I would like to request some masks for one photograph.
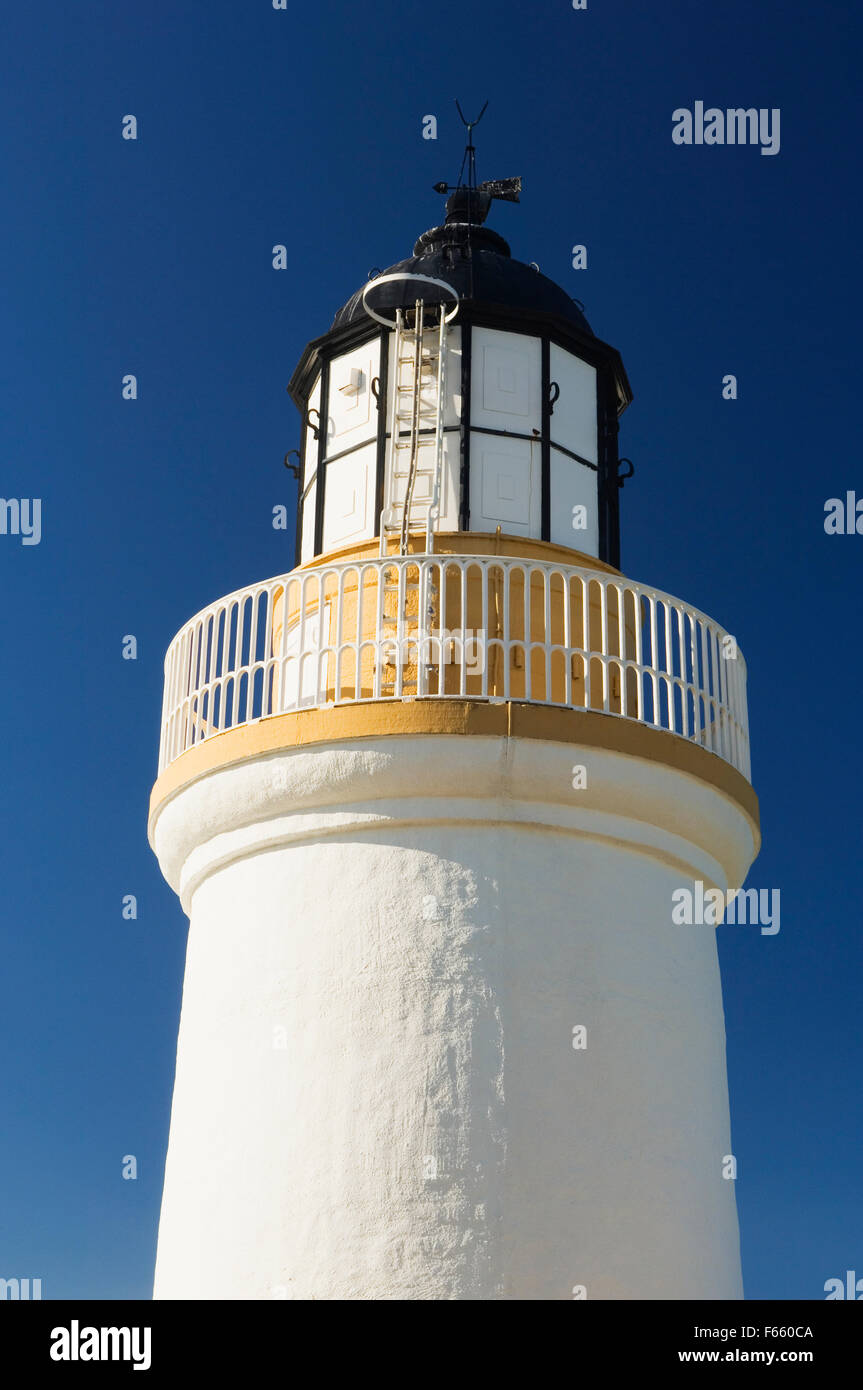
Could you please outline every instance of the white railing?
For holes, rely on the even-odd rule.
[[[750,776],[745,663],[732,638],[698,610],[656,590],[604,572],[498,556],[426,555],[349,561],[296,571],[237,591],[192,618],[173,640],[166,657],[160,771],[195,744],[222,731],[285,712],[362,701],[410,698],[514,700],[593,710],[644,723],[694,741]]]

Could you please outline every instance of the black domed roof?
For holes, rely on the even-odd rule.
[[[304,415],[316,380],[334,352],[350,350],[374,331],[375,316],[390,325],[397,307],[412,309],[419,297],[428,305],[453,302],[447,286],[466,308],[462,323],[501,326],[556,341],[603,371],[613,384],[618,414],[631,402],[632,393],[619,352],[594,334],[580,305],[563,288],[528,264],[515,260],[505,239],[483,224],[495,199],[517,202],[522,182],[519,178],[487,182],[476,187],[435,185],[436,192],[449,192],[446,222],[420,235],[412,256],[371,277],[337,312],[330,330],[306,345],[287,389]],[[430,284],[401,276],[416,276],[442,283]]]
[[[509,246],[503,238],[485,226],[459,221],[450,221],[421,235],[416,244],[413,256],[388,268],[382,275],[410,274],[427,276],[446,282],[463,300],[552,316],[567,321],[582,332],[592,335],[592,331],[581,308],[561,287],[529,265],[512,258]],[[418,293],[417,286],[409,282],[395,282],[381,285],[370,294],[370,301],[378,312],[413,305]],[[366,317],[362,301],[363,285],[334,316],[333,329],[343,328]],[[423,296],[427,302],[434,302],[434,289]]]

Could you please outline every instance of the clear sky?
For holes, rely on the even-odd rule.
[[[44,1297],[150,1297],[187,923],[146,842],[147,802],[155,775],[164,649],[186,618],[223,593],[291,568],[294,537],[272,529],[272,507],[295,504],[295,485],[280,460],[299,441],[298,416],[284,389],[300,353],[374,267],[399,261],[443,209],[432,183],[456,180],[463,142],[452,99],[489,108],[477,133],[479,178],[524,176],[523,204],[497,206],[489,223],[583,303],[595,332],[621,350],[636,397],[622,424],[621,446],[638,470],[622,494],[623,570],[695,604],[735,634],[748,660],[754,782],[760,797],[765,840],[748,885],[781,890],[781,932],[719,928],[746,1295],[822,1299],[825,1279],[863,1268],[860,836],[863,536],[826,536],[823,503],[863,484],[851,423],[860,378],[858,13],[849,4],[740,0],[706,6],[687,0],[592,0],[582,13],[569,0],[351,4],[327,0],[275,10],[271,0],[60,4],[6,6],[0,91],[3,271],[0,496],[42,498],[41,544],[0,535],[2,693],[0,1277],[42,1277]],[[781,109],[781,150],[674,145],[671,112],[696,103]],[[138,376],[139,400],[121,400],[123,374]],[[422,116],[438,115],[438,141],[422,140]],[[290,269],[272,270],[274,244],[288,246]],[[724,374],[738,376],[739,400],[722,400]],[[138,661],[121,660],[123,635],[137,636]],[[121,898],[138,896],[138,921],[122,920]],[[588,246],[588,269],[571,269],[573,244]],[[138,117],[138,141],[120,138],[125,114]],[[138,1180],[122,1180],[123,1155],[137,1156]]]

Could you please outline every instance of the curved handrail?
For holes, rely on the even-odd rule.
[[[303,568],[234,591],[201,611],[181,627],[166,654],[160,770],[203,739],[239,725],[293,710],[382,699],[508,699],[597,711],[642,722],[699,743],[750,777],[745,662],[734,638],[697,609],[664,592],[606,571],[513,557],[434,554],[344,560]]]

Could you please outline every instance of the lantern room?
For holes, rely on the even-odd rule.
[[[632,397],[620,354],[593,334],[580,304],[534,266],[514,259],[506,240],[484,224],[494,196],[517,200],[517,193],[494,191],[521,184],[510,181],[455,189],[448,198],[445,222],[420,236],[411,257],[370,278],[337,313],[329,331],[308,345],[287,388],[303,416],[296,563],[304,564],[341,548],[380,539],[380,554],[434,552],[436,537],[458,532],[549,541],[619,568],[619,494],[624,476],[617,445],[618,419]]]

